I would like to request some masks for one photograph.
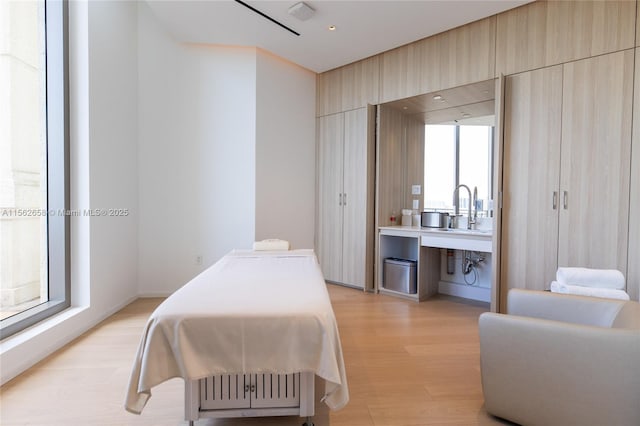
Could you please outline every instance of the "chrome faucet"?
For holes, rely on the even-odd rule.
[[[467,225],[467,229],[471,230],[471,225],[475,223],[475,219],[472,215],[472,209],[471,205],[472,203],[471,190],[467,185],[461,184],[454,189],[454,214],[457,216],[459,213],[459,188],[461,187],[465,188],[468,192],[469,197],[468,216]]]
[[[477,223],[478,207],[478,201],[477,190],[477,186],[474,186],[473,197],[473,206],[474,212],[473,219],[473,223]]]

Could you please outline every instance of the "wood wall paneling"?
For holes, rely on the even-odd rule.
[[[404,190],[405,197],[403,206],[408,209],[412,209],[413,203],[413,199],[418,199],[420,204],[418,211],[422,211],[423,203],[423,195],[411,195],[411,185],[418,184],[424,187],[424,155],[425,126],[421,120],[415,117],[404,115],[405,141],[405,165],[406,175],[405,179]]]
[[[382,54],[382,66],[380,102],[386,102],[494,78],[496,17],[490,17],[401,47]]]
[[[377,163],[378,161],[377,182],[378,226],[391,226],[389,218],[393,212],[396,216],[399,225],[401,211],[405,202],[404,193],[405,180],[403,138],[403,114],[392,108],[380,105],[379,110]]]
[[[635,78],[633,131],[630,198],[628,267],[627,282],[627,291],[632,300],[640,300],[640,47],[635,50]]]
[[[626,277],[627,269],[630,170],[634,50],[628,50],[564,64],[563,87],[561,192],[567,191],[567,208],[560,208],[560,232],[558,255],[558,265],[619,269]]]
[[[318,75],[317,86],[317,115],[320,116],[364,107],[368,104],[379,104],[379,77],[380,73],[379,62],[379,56],[374,56]]]
[[[630,48],[634,45],[636,6],[634,1],[622,0],[617,1],[536,1],[498,15],[496,38],[496,73],[510,74],[558,64]]]
[[[557,269],[558,203],[554,206],[554,192],[558,193],[560,168],[562,88],[562,65],[507,77],[505,91],[504,134],[503,197],[501,244],[501,310],[504,306],[509,288],[548,289]]]
[[[342,68],[338,68],[317,75],[316,100],[316,116],[322,116],[342,112],[342,86],[341,84]]]

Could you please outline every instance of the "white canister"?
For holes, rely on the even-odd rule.
[[[420,227],[421,225],[421,214],[415,214],[413,215],[412,216],[412,226],[416,227]]]
[[[403,226],[411,226],[412,224],[412,217],[409,213],[409,215],[404,215],[404,214],[402,215],[401,224]]]

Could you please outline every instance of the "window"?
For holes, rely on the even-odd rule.
[[[425,130],[425,163],[424,202],[425,209],[454,213],[454,191],[457,185],[464,184],[468,186],[473,194],[474,188],[477,188],[478,204],[478,217],[489,215],[492,186],[493,127],[477,125],[426,125]],[[464,189],[459,192],[460,205],[460,213],[465,214],[471,201],[468,194]]]
[[[58,0],[0,2],[0,107],[0,337],[7,337],[69,306],[68,171],[68,142],[66,1]]]

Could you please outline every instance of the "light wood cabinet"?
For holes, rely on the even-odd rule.
[[[560,231],[558,261],[560,266],[580,266],[617,269],[626,275],[628,230],[632,99],[634,58],[633,49],[570,63],[564,65],[563,90],[561,188]]]
[[[631,131],[633,51],[628,50],[508,77],[505,98],[502,235],[501,284],[503,301],[509,288],[548,289],[558,266],[577,266],[618,269],[626,275],[628,232]]]
[[[382,54],[380,102],[386,102],[494,78],[495,52],[495,39],[496,17],[490,17],[386,52]]]
[[[546,289],[554,278],[557,267],[558,217],[558,200],[560,164],[562,99],[562,65],[506,77],[505,96],[503,166],[503,197],[501,245],[501,284],[503,289],[514,288]]]
[[[374,122],[374,107],[368,107],[318,118],[318,208],[316,250],[326,280],[362,288],[373,288],[373,248],[374,240],[373,211],[374,147],[372,126]]]
[[[537,1],[498,15],[497,20],[496,45],[496,73],[510,74],[563,63],[630,48],[634,46],[635,32],[636,2],[626,0],[612,1]]]
[[[377,104],[379,100],[379,57],[375,56],[342,67],[319,74],[317,78],[317,116],[322,116],[364,107],[370,104]]]

